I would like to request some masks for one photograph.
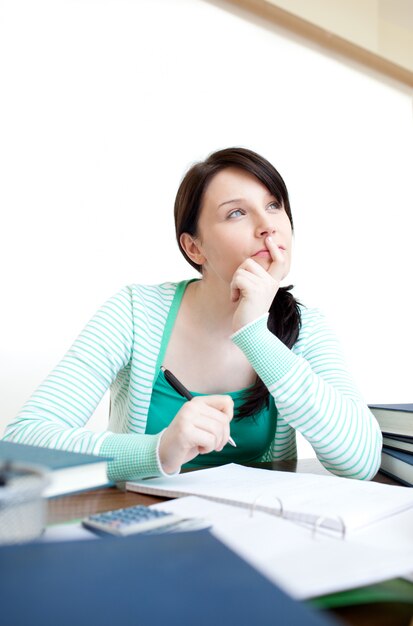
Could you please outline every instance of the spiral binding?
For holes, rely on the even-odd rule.
[[[324,521],[330,519],[332,519],[325,516],[320,516],[315,521],[312,534],[313,538],[315,538],[317,534],[317,530],[321,528]],[[346,531],[347,531],[345,523],[341,516],[335,516],[335,519],[339,520],[341,524],[341,536],[342,540],[346,540]],[[329,526],[327,528],[330,530]]]
[[[250,510],[250,517],[253,517],[258,501],[264,496],[269,494],[261,493],[254,500],[251,505]],[[282,500],[278,497],[272,494],[271,493],[271,498],[275,499],[279,504],[279,509],[276,516],[283,517],[283,511],[284,513]]]
[[[277,496],[263,492],[256,497],[249,507],[249,511],[250,517],[253,517],[259,502],[264,496],[268,498],[269,496],[279,504],[277,512],[271,509],[271,513],[275,512],[276,516],[285,519],[284,512],[284,508],[282,500]],[[334,529],[322,524],[326,521],[329,521],[331,518],[324,516],[319,516],[315,521],[312,530],[312,538],[315,539],[321,530],[334,532]],[[344,521],[341,516],[335,516],[334,519],[337,519],[340,523],[340,536],[342,540],[346,540],[346,535],[347,529]],[[291,521],[300,521],[298,517],[297,519],[290,518]],[[264,512],[264,509],[260,509]]]

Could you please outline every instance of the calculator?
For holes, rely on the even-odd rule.
[[[110,534],[120,536],[126,536],[139,533],[168,532],[172,532],[184,530],[195,530],[211,527],[205,520],[180,517],[174,514],[140,505],[130,507],[96,514],[94,514],[82,520],[82,525],[88,529],[101,534]]]

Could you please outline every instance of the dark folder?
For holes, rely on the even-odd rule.
[[[206,531],[121,538],[110,537],[102,539],[56,543],[35,543],[17,546],[0,547],[0,600],[1,622],[6,626],[162,626],[211,626],[215,624],[245,626],[264,624],[283,626],[327,626],[333,622],[303,604],[293,600]]]

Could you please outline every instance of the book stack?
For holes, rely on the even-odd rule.
[[[12,473],[16,467],[28,465],[39,466],[48,471],[50,479],[50,485],[43,491],[43,496],[47,498],[62,496],[96,488],[109,486],[110,484],[107,474],[107,466],[110,458],[80,453],[42,447],[0,440],[0,481],[3,485],[8,482],[7,474]]]
[[[36,539],[42,533],[47,521],[47,508],[45,498],[53,498],[110,485],[107,474],[107,466],[109,458],[0,440],[0,544],[11,544]],[[63,506],[58,499],[58,506]]]
[[[413,404],[385,404],[381,405],[369,405],[370,409],[375,416],[380,426],[383,436],[382,462],[380,470],[384,473],[399,481],[403,484],[409,486],[413,486]]]

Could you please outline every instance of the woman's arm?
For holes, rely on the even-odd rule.
[[[222,449],[229,437],[229,423],[233,415],[233,402],[228,396],[209,396],[205,398],[196,398],[185,404],[172,420],[168,428],[156,435],[127,433],[117,434],[108,432],[98,433],[84,428],[104,394],[120,372],[130,364],[134,343],[139,334],[134,326],[134,317],[131,290],[126,287],[102,306],[85,328],[62,360],[26,403],[18,415],[7,427],[4,439],[27,444],[94,454],[114,458],[108,465],[108,478],[114,482],[161,475],[178,471],[181,465],[199,454]]]
[[[107,432],[93,432],[85,427],[103,396],[118,374],[130,361],[134,335],[132,301],[130,289],[126,287],[110,299],[98,310],[61,361],[27,401],[17,416],[7,427],[4,439],[27,444],[106,456],[115,458],[108,466],[109,478],[115,481],[129,478],[159,475],[163,473],[158,452],[160,435],[118,434]]]
[[[328,470],[338,475],[360,479],[372,479],[379,468],[382,442],[381,433],[377,422],[358,392],[345,366],[343,356],[337,340],[320,313],[305,311],[306,325],[302,330],[304,337],[299,357],[267,329],[267,313],[246,325],[232,335],[232,340],[245,354],[273,397],[280,415],[286,423],[299,431],[312,445],[318,458]]]

